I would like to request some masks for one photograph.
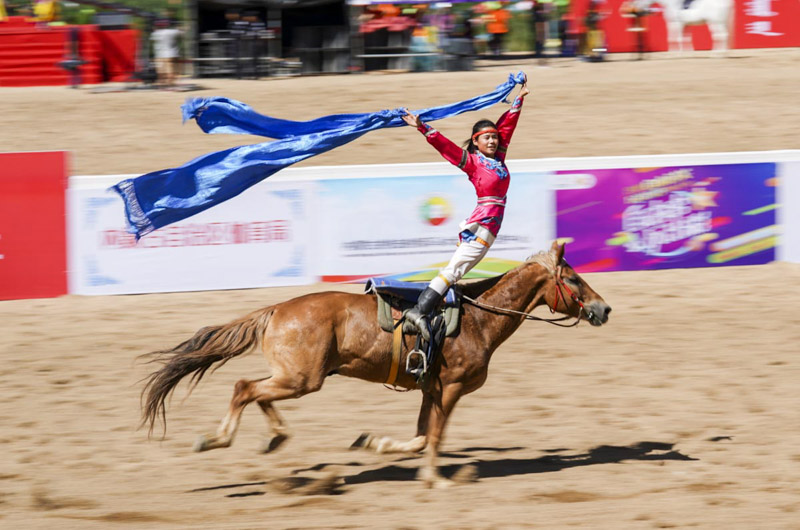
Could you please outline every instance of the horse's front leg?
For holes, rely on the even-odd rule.
[[[463,387],[462,383],[454,383],[444,387],[440,393],[434,392],[432,396],[432,404],[428,422],[427,435],[428,448],[425,462],[419,472],[418,477],[425,482],[426,486],[431,487],[442,488],[451,486],[454,482],[441,476],[436,465],[436,460],[446,424],[449,417],[458,400],[462,396]]]
[[[672,52],[672,54],[676,53],[681,54],[683,51],[683,37],[684,27],[679,21],[670,21],[667,25],[668,47],[668,51]]]
[[[362,434],[351,446],[351,449],[362,448],[372,450],[378,453],[415,453],[424,450],[427,444],[427,440],[426,433],[428,425],[432,402],[430,394],[424,393],[421,407],[418,419],[416,435],[411,440],[404,442],[399,442],[389,437],[381,437],[379,438],[367,433]]]
[[[726,56],[729,48],[729,33],[727,28],[724,23],[716,23],[714,24],[709,24],[712,35],[712,47],[713,51],[722,56]]]

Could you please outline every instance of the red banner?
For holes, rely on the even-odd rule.
[[[66,230],[65,193],[67,182],[66,152],[32,152],[28,153],[0,153],[0,299],[42,298],[59,296],[67,293],[66,258]]]
[[[795,47],[800,45],[800,0],[733,0],[732,15],[729,22],[730,36],[729,48],[750,48]],[[633,26],[634,20],[623,13],[626,0],[607,0],[600,3],[601,20],[600,27],[604,30],[608,51],[613,52],[635,52],[638,35]],[[643,19],[645,50],[649,52],[668,50],[668,36],[663,3],[654,0],[649,14]],[[685,26],[685,50],[711,50],[712,38],[707,24]],[[589,0],[572,0],[571,8],[578,30],[585,28],[584,20]]]

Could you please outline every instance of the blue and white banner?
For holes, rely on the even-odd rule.
[[[137,242],[135,236],[127,232],[124,219],[119,216],[123,203],[118,195],[107,192],[107,185],[95,179],[94,184],[71,186],[68,192],[69,274],[69,291],[74,294],[95,295],[228,289],[307,284],[316,281],[309,270],[309,251],[311,236],[307,212],[309,183],[262,182],[237,199],[155,232]]]
[[[460,230],[459,223],[470,215],[476,204],[475,190],[465,174],[447,164],[406,166],[406,175],[385,177],[387,166],[365,166],[356,169],[360,178],[344,178],[317,181],[313,211],[319,216],[315,224],[320,239],[315,269],[322,281],[349,281],[371,276],[391,276],[409,280],[422,280],[435,276],[438,269],[447,263],[455,250]],[[509,164],[512,179],[502,228],[487,257],[473,271],[473,276],[493,276],[511,268],[536,251],[547,247],[553,236],[553,197],[548,188],[549,172],[527,170],[525,163]]]

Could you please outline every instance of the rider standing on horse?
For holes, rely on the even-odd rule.
[[[510,177],[504,162],[508,146],[518,120],[524,98],[529,92],[526,80],[510,109],[499,118],[496,124],[483,118],[474,124],[471,138],[464,143],[464,149],[458,146],[407,110],[403,119],[407,124],[415,127],[424,134],[427,140],[444,158],[467,174],[476,191],[478,198],[476,207],[468,218],[459,225],[461,229],[458,247],[447,266],[442,269],[421,294],[415,307],[407,313],[407,318],[416,325],[425,340],[430,340],[428,318],[449,288],[459,280],[485,256],[496,237],[502,223]]]

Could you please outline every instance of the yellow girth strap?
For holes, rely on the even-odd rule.
[[[403,341],[403,325],[397,325],[397,321],[393,319],[394,325],[392,351],[392,360],[390,370],[386,382],[389,385],[394,385],[397,377]]]

